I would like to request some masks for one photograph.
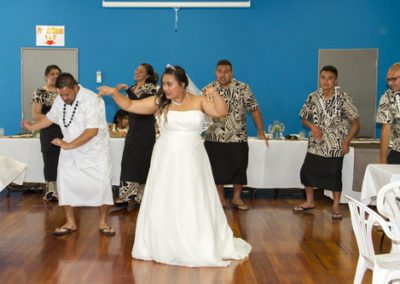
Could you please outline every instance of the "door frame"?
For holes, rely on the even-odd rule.
[[[25,60],[27,55],[26,53],[27,51],[50,52],[61,52],[66,51],[69,53],[74,53],[70,56],[68,56],[68,60],[70,57],[74,58],[74,64],[75,70],[68,70],[68,72],[75,76],[78,81],[79,61],[79,52],[78,48],[44,48],[26,47],[22,47],[21,50],[21,92],[20,96],[21,102],[21,119],[27,119],[31,120],[32,116],[31,111],[29,112],[25,108],[25,103],[28,98],[25,97],[25,94],[28,90],[25,90],[24,86],[27,79],[26,76],[26,72],[24,62],[24,58]],[[57,60],[43,64],[46,66],[52,64],[60,65],[61,69],[63,70],[62,65],[62,56],[60,61]],[[44,67],[42,70],[38,70],[43,77],[44,75]],[[33,89],[28,91],[32,93]],[[36,86],[39,87],[41,86]]]

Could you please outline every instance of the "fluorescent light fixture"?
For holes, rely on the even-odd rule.
[[[158,2],[154,1],[144,2],[132,1],[128,2],[107,1],[103,0],[102,5],[107,8],[247,8],[251,7],[251,1],[222,2]]]

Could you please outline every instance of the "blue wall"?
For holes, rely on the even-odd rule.
[[[298,132],[302,127],[297,115],[308,93],[317,87],[317,71],[318,49],[355,48],[379,48],[378,98],[386,87],[384,80],[387,68],[394,62],[400,61],[400,26],[399,22],[400,0],[339,0],[335,1],[313,0],[289,0],[284,2],[277,0],[253,0],[251,9],[182,9],[179,14],[179,32],[174,32],[174,14],[172,9],[102,9],[101,0],[71,0],[67,1],[45,0],[15,0],[2,2],[0,10],[1,41],[0,50],[0,127],[4,127],[7,135],[19,132],[21,111],[20,97],[21,91],[20,48],[35,46],[35,25],[66,25],[66,47],[79,48],[79,80],[84,86],[94,90],[98,86],[95,82],[95,72],[99,70],[103,72],[103,83],[112,85],[121,82],[131,83],[134,69],[140,62],[150,62],[160,74],[167,63],[178,64],[184,67],[198,86],[202,87],[214,78],[215,63],[223,57],[233,61],[235,78],[249,83],[260,104],[266,126],[276,119],[286,123],[287,133]],[[117,106],[107,99],[108,118],[110,121]],[[250,134],[255,134],[255,128],[250,121]]]

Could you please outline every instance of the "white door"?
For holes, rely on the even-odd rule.
[[[62,71],[70,73],[78,80],[78,48],[21,48],[21,96],[22,118],[28,120],[32,120],[31,106],[31,102],[33,91],[38,88],[42,87],[46,84],[44,72],[46,67],[54,64],[60,67]]]
[[[334,49],[330,50],[319,50],[319,67],[318,72],[324,65],[334,65],[338,70],[338,84],[344,91],[350,95],[359,111],[361,128],[358,136],[369,137],[375,138],[375,134],[376,124],[375,119],[376,103],[377,81],[377,71],[378,49]]]

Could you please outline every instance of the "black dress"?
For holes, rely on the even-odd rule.
[[[156,138],[155,129],[155,119],[154,115],[141,115],[129,113],[129,129],[125,139],[125,143],[124,148],[121,165],[121,177],[120,175],[121,182],[132,182],[140,184],[145,184],[150,166],[151,157]],[[157,89],[155,85],[148,83],[141,87],[136,94],[133,92],[135,86],[130,87],[126,92],[131,100],[140,100],[156,94]]]
[[[42,153],[44,164],[44,176],[46,181],[56,181],[57,177],[58,157],[59,159],[60,148],[50,143],[54,138],[63,138],[63,136],[60,128],[57,124],[53,124],[46,128],[41,129],[40,134],[41,151]],[[53,103],[58,93],[54,92],[50,92],[42,88],[34,91],[32,101],[32,103],[39,103],[42,105],[41,112],[42,114],[46,114],[50,110]]]

